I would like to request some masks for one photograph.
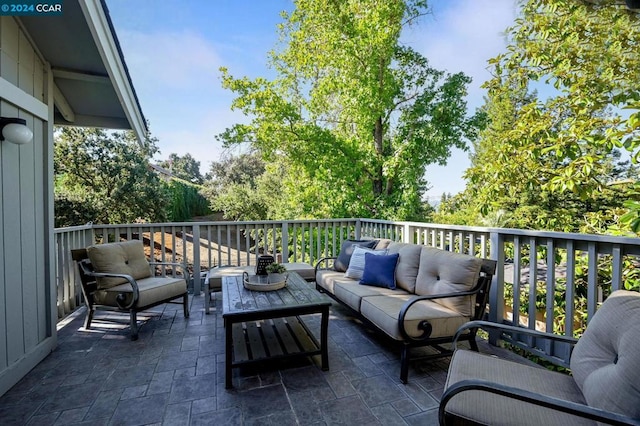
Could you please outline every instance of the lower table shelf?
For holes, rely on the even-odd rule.
[[[269,359],[270,360],[295,356],[321,355],[321,347],[317,340],[299,317],[292,316],[290,317],[278,318],[247,322],[233,324],[233,349],[232,368]]]

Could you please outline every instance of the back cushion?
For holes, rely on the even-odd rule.
[[[420,262],[420,252],[422,246],[414,244],[391,242],[388,246],[388,254],[399,253],[399,259],[396,268],[396,286],[411,293],[415,293],[416,279],[418,275],[418,270]]]
[[[345,272],[349,265],[351,256],[353,253],[354,247],[357,246],[373,249],[377,244],[377,240],[344,240],[341,246],[340,252],[337,258],[334,263],[334,270],[341,272]]]
[[[468,255],[446,251],[430,247],[422,247],[420,258],[420,267],[416,283],[416,295],[429,295],[450,293],[470,290],[477,282],[482,264],[482,259]],[[441,305],[454,310],[465,316],[471,316],[474,308],[474,296],[463,296],[433,300]]]
[[[131,275],[135,279],[141,279],[151,276],[150,267],[145,255],[142,241],[138,240],[130,240],[132,241],[95,245],[91,246],[86,249],[90,260],[96,272],[109,273],[115,273]],[[109,288],[127,282],[125,278],[97,278],[97,284],[100,289]]]
[[[570,365],[574,379],[582,391],[586,401],[590,406],[620,413],[635,418],[640,418],[640,293],[622,290],[611,293],[590,321],[584,333],[573,350]]]

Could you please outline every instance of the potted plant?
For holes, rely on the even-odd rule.
[[[266,266],[266,271],[268,275],[268,281],[271,283],[286,281],[287,278],[286,269],[282,264],[274,262]]]
[[[286,268],[282,264],[275,262],[266,266],[266,270],[268,274],[273,274],[277,273],[280,274],[286,272]]]

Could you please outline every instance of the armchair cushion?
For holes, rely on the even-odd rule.
[[[420,258],[420,269],[417,277],[415,293],[419,295],[432,295],[468,291],[475,285],[478,276],[482,265],[482,259],[468,255],[445,251],[430,247],[422,247]],[[470,316],[474,309],[472,296],[460,296],[462,297],[436,299],[433,301],[466,316]]]
[[[340,251],[337,258],[334,263],[334,270],[341,272],[345,272],[348,268],[350,263],[350,260],[355,248],[359,246],[372,249],[376,246],[378,240],[346,240],[342,243]]]
[[[138,240],[130,240],[132,241],[94,245],[87,248],[87,254],[96,272],[101,273],[113,273],[130,275],[137,280],[151,276],[150,266],[146,258],[142,241]],[[104,289],[116,286],[127,282],[125,278],[107,277],[98,277],[96,281],[99,289]]]
[[[597,311],[573,350],[570,365],[573,375],[587,402],[590,406],[604,409],[640,419],[640,293],[620,290],[611,294]]]
[[[580,390],[571,376],[555,372],[536,366],[532,366],[466,350],[456,350],[451,361],[445,389],[463,380],[478,379],[513,387],[581,404],[585,402]],[[447,405],[447,412],[466,420],[482,424],[501,425],[556,425],[595,424],[587,420],[582,419],[539,406],[526,403],[502,396],[476,390],[463,392],[453,397]]]
[[[148,277],[136,281],[138,285],[139,295],[137,306],[146,306],[155,304],[165,300],[177,297],[183,295],[187,290],[186,280],[182,277]],[[123,294],[125,298],[122,304],[124,306],[130,304],[133,296],[133,292],[131,286],[127,283],[95,291],[96,303],[113,306],[118,306],[117,300],[118,294]]]

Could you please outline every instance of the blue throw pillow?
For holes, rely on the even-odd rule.
[[[340,251],[337,258],[334,263],[334,270],[340,272],[344,272],[348,269],[350,262],[351,257],[356,246],[373,249],[376,245],[379,240],[347,240],[343,241]]]
[[[387,255],[373,255],[370,253],[365,253],[365,263],[362,277],[359,283],[365,285],[384,287],[391,289],[396,289],[395,270],[399,257],[398,253]]]

